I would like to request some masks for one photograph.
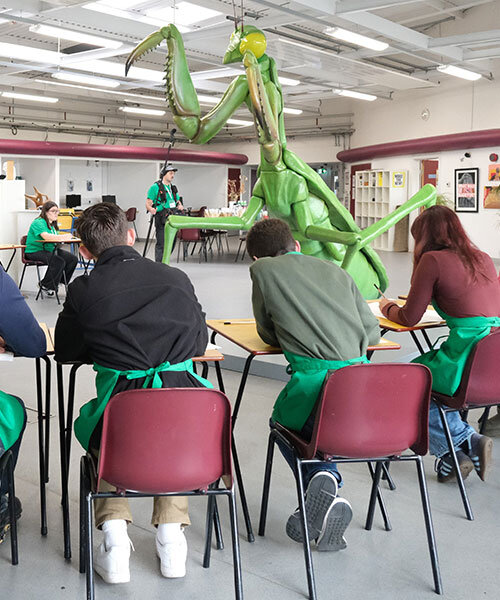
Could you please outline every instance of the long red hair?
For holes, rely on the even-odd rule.
[[[411,228],[411,233],[415,240],[414,261],[414,269],[417,265],[425,252],[446,249],[450,250],[458,255],[471,275],[473,280],[477,280],[478,275],[487,277],[482,263],[480,251],[470,240],[455,212],[445,206],[436,205],[427,209],[420,214],[414,222]]]

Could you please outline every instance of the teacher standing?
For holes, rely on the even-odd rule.
[[[147,194],[146,203],[146,208],[149,213],[154,216],[156,233],[155,258],[155,262],[162,262],[164,250],[164,229],[166,221],[170,215],[177,211],[183,211],[184,209],[179,197],[177,187],[172,184],[177,169],[170,162],[161,170],[159,180],[150,187]]]

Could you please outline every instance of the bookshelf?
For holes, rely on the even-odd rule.
[[[399,171],[387,170],[370,170],[356,172],[355,193],[355,221],[360,228],[364,229],[386,216],[407,200],[408,196],[408,172],[403,170]],[[407,248],[395,247],[395,228],[393,227],[372,242],[373,249],[395,251],[407,250]]]

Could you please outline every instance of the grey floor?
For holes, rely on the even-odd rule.
[[[369,492],[369,477],[365,466],[347,466],[342,469],[345,483],[342,493],[352,504],[355,516],[346,534],[348,549],[334,554],[313,554],[319,598],[414,599],[434,598],[432,579],[415,470],[410,464],[395,465],[392,471],[398,486],[396,492],[384,491],[394,531],[385,532],[378,512],[373,530],[367,533],[363,527]],[[16,568],[10,565],[9,544],[0,546],[0,576],[2,597],[16,599],[84,598],[85,578],[78,573],[77,555],[78,499],[78,464],[81,449],[73,442],[70,483],[73,560],[68,562],[63,559],[56,407],[52,408],[50,479],[48,490],[49,533],[45,539],[40,536],[39,517],[37,439],[34,387],[34,360],[17,359],[12,363],[0,363],[1,388],[21,396],[29,409],[29,418],[16,475],[17,495],[22,499],[24,510],[19,525],[20,563]],[[499,543],[500,443],[494,449],[495,462],[488,482],[484,483],[474,474],[466,481],[476,520],[469,523],[464,516],[456,485],[438,485],[433,469],[433,457],[426,457],[425,462],[446,599],[499,598]],[[161,577],[154,549],[154,532],[149,524],[150,501],[137,500],[133,506],[135,521],[128,529],[136,549],[131,558],[131,584],[108,586],[97,579],[97,598],[229,599],[233,597],[231,550],[226,506],[220,503],[226,546],[223,551],[214,551],[210,570],[201,568],[205,502],[201,498],[191,502],[192,525],[187,532],[189,548],[187,577],[182,580],[166,580]],[[287,538],[284,527],[288,514],[296,508],[295,488],[291,473],[281,457],[276,456],[266,536],[248,544],[240,517],[242,562],[245,597],[251,599],[293,600],[306,597],[307,590],[302,548]],[[235,433],[254,526],[257,526],[267,438],[267,422],[273,403],[283,384],[275,379],[250,376]],[[251,316],[248,261],[234,263],[236,244],[234,238],[231,242],[232,253],[200,265],[196,256],[178,264],[190,275],[208,318]],[[391,280],[390,295],[396,295],[408,289],[411,258],[408,254],[384,253],[383,257]],[[53,298],[35,302],[31,292],[28,301],[39,320],[54,326],[59,308]],[[81,404],[94,395],[92,370],[84,366],[79,374],[77,384],[77,402]],[[377,361],[406,360],[416,352],[407,335],[393,336],[403,346],[402,351],[379,353]],[[234,400],[240,376],[237,371],[223,370],[228,397]],[[224,353],[239,356],[234,347],[224,343]],[[216,381],[211,369],[209,377]]]

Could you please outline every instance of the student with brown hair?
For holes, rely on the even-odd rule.
[[[414,265],[409,294],[404,307],[385,299],[380,300],[380,307],[384,315],[392,321],[408,326],[415,325],[421,318],[430,302],[446,322],[450,330],[448,338],[439,348],[426,353],[412,361],[427,365],[433,374],[433,390],[452,396],[459,386],[467,359],[474,345],[494,328],[500,326],[500,287],[495,267],[490,257],[479,249],[470,241],[457,216],[452,210],[444,206],[434,206],[424,211],[414,222],[411,231],[415,240]],[[484,482],[491,460],[492,440],[476,433],[472,427],[462,420],[457,412],[447,413],[447,418],[462,473],[464,479],[474,468]],[[437,407],[431,402],[429,421],[429,451],[439,459],[437,466],[438,481],[443,482],[454,480],[455,476],[444,432]]]
[[[52,292],[56,291],[64,273],[68,284],[77,265],[77,257],[73,254],[57,247],[54,242],[61,242],[70,241],[72,237],[71,233],[63,234],[58,234],[58,226],[57,221],[59,213],[59,207],[55,202],[49,201],[43,204],[39,217],[33,221],[28,232],[26,243],[25,255],[27,259],[42,262],[49,265],[40,285],[43,291]]]

